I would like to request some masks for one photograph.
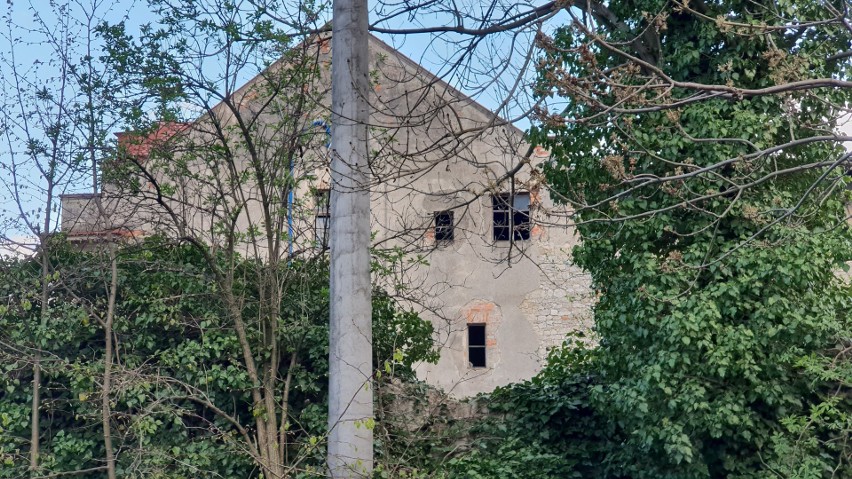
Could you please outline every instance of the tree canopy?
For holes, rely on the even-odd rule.
[[[848,26],[843,22],[844,2],[776,1],[667,2],[651,0],[611,2],[605,15],[590,8],[588,17],[572,14],[573,22],[538,40],[544,52],[539,63],[539,95],[552,105],[564,101],[564,110],[542,107],[531,137],[551,150],[553,160],[544,167],[549,182],[574,209],[583,244],[575,250],[576,261],[591,273],[600,298],[594,312],[600,347],[592,354],[597,383],[590,391],[595,409],[621,430],[621,448],[606,455],[625,477],[768,477],[793,463],[809,466],[817,478],[831,470],[847,472],[845,381],[808,366],[835,355],[835,344],[844,343],[849,333],[849,290],[838,274],[850,257],[850,234],[845,218],[847,156],[836,128],[848,105]],[[821,422],[831,416],[835,430]]]

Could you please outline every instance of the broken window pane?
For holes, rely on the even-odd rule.
[[[435,213],[435,237],[436,241],[444,241],[448,242],[454,240],[454,216],[452,211],[440,211]]]
[[[528,192],[521,192],[514,195],[506,194],[492,195],[493,219],[493,233],[495,241],[524,240],[528,240],[530,236],[530,197]]]

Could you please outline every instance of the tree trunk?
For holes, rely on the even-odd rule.
[[[49,309],[50,282],[49,233],[51,222],[51,206],[53,199],[53,169],[50,170],[43,229],[40,235],[41,274],[40,313],[40,329],[36,339],[35,347],[36,351],[33,361],[33,392],[31,406],[31,434],[30,457],[30,471],[35,474],[39,466],[40,442],[40,412],[42,360],[42,346],[39,341],[48,321]]]
[[[101,396],[102,404],[102,425],[104,437],[105,456],[108,479],[116,479],[115,458],[111,434],[111,408],[110,404],[111,386],[111,373],[113,354],[113,322],[115,315],[115,309],[117,290],[117,262],[114,243],[108,245],[109,250],[110,268],[111,277],[108,301],[108,308],[104,326],[104,338],[105,342],[104,365],[103,383]]]
[[[31,435],[30,458],[30,470],[34,473],[38,468],[39,449],[40,437],[40,426],[39,421],[41,370],[41,352],[37,349],[33,361],[33,395],[31,405]]]
[[[370,197],[367,171],[368,74],[367,27],[368,13],[366,0],[335,0],[333,7],[332,68],[332,176],[330,243],[331,259],[330,300],[329,417],[328,462],[331,478],[370,477],[373,464],[373,393],[371,389],[372,357],[370,256]]]

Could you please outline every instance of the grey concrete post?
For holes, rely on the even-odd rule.
[[[371,477],[373,462],[373,420],[371,302],[370,259],[370,200],[367,161],[368,83],[367,0],[334,0],[332,38],[332,113],[331,174],[332,178],[330,240],[331,263],[330,349],[328,465],[333,478]]]

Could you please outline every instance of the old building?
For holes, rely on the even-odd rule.
[[[457,396],[467,396],[530,377],[541,368],[548,348],[560,344],[569,331],[591,329],[589,279],[570,261],[570,250],[578,239],[555,206],[534,167],[548,157],[545,151],[532,151],[523,141],[522,133],[378,39],[371,37],[371,185],[374,244],[377,249],[397,255],[398,260],[381,281],[400,286],[406,302],[432,321],[443,353],[437,365],[422,365],[417,372],[423,379]],[[93,242],[106,232],[119,231],[126,237],[138,237],[157,232],[183,237],[188,235],[215,246],[222,230],[236,231],[245,256],[322,254],[327,239],[329,182],[328,156],[334,145],[328,145],[330,41],[321,37],[282,59],[192,122],[163,124],[144,135],[126,135],[118,142],[141,170],[131,182],[108,181],[101,195],[68,195],[62,198],[62,227],[74,240]],[[265,231],[278,231],[275,241],[258,241]],[[297,75],[304,82],[297,87],[292,82]],[[268,199],[280,191],[280,201]]]

